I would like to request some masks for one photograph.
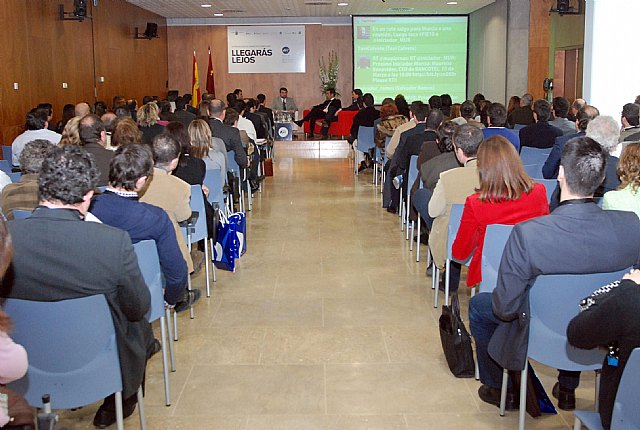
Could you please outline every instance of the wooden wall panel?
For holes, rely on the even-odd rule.
[[[544,97],[544,92],[542,84],[544,79],[549,76],[549,52],[550,42],[551,20],[549,11],[554,4],[556,0],[538,0],[530,2],[530,20],[529,43],[528,82],[528,91],[534,96],[534,100]]]
[[[39,103],[48,101],[54,105],[54,122],[60,118],[64,104],[82,101],[93,103],[96,99],[94,92],[96,76],[105,76],[105,85],[96,87],[98,97],[106,100],[108,104],[115,93],[140,99],[147,94],[166,95],[167,63],[166,19],[132,5],[123,0],[101,1],[98,7],[88,9],[93,18],[80,22],[59,20],[59,4],[63,4],[68,12],[74,8],[71,0],[3,0],[0,9],[0,24],[5,37],[0,49],[0,143],[7,145],[22,131],[26,112]],[[148,40],[133,40],[133,28],[137,25],[144,28],[147,21],[158,22],[160,39]],[[19,90],[13,90],[13,82],[19,83]],[[67,89],[62,88],[63,82],[69,84]]]
[[[169,89],[179,90],[180,94],[191,93],[192,67],[193,50],[196,50],[201,88],[205,91],[208,56],[207,47],[211,45],[217,97],[223,99],[236,88],[241,88],[244,95],[253,97],[262,92],[267,96],[267,104],[271,104],[273,97],[277,96],[279,88],[283,86],[289,88],[289,95],[294,98],[299,108],[307,108],[320,102],[323,98],[320,89],[318,61],[322,55],[326,59],[331,48],[337,52],[340,66],[340,77],[338,81],[338,90],[344,103],[349,102],[352,88],[352,46],[350,26],[335,26],[305,25],[306,47],[306,73],[268,74],[229,74],[227,64],[227,28],[223,26],[202,26],[168,27]]]

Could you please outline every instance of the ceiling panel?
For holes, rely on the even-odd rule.
[[[168,18],[213,18],[215,13],[224,13],[224,18],[273,17],[333,17],[354,15],[423,14],[468,14],[493,2],[496,0],[458,0],[456,5],[447,5],[448,0],[328,0],[261,0],[127,0],[128,2]],[[342,1],[349,4],[346,6],[337,6]],[[209,4],[213,7],[203,8],[201,4]]]

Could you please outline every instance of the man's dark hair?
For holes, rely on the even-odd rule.
[[[105,127],[103,122],[98,116],[93,114],[89,114],[81,119],[78,125],[78,132],[81,143],[84,145],[92,143],[99,143],[101,140],[101,132],[105,131]]]
[[[41,103],[37,105],[37,109],[43,109],[47,111],[48,116],[52,116],[53,114],[53,107],[51,103]]]
[[[259,104],[264,104],[266,100],[266,98],[265,94],[261,93],[257,95],[256,98]]]
[[[593,106],[586,105],[578,111],[576,115],[576,119],[578,123],[578,129],[581,131],[586,131],[588,125],[590,121],[600,115],[598,109]]]
[[[640,125],[640,106],[634,103],[628,103],[623,106],[622,113],[622,117],[624,117],[631,126],[636,126]]]
[[[426,130],[437,130],[440,125],[444,119],[444,115],[440,109],[431,109],[428,113],[426,117]]]
[[[120,105],[114,110],[114,114],[115,114],[117,118],[131,118],[131,112],[127,106],[125,105]]]
[[[184,102],[185,100],[185,105],[189,105],[192,101],[192,94],[186,93],[183,96]]]
[[[563,149],[560,164],[564,169],[566,183],[570,191],[574,194],[584,197],[591,196],[602,183],[605,176],[607,158],[607,154],[599,143],[588,137],[578,137],[566,143]]]
[[[43,129],[47,121],[48,115],[46,109],[41,109],[35,108],[27,113],[26,118],[25,126],[26,130],[36,130]]]
[[[430,110],[429,105],[421,102],[413,102],[410,107],[410,110],[413,114],[417,121],[424,122],[428,115]]]
[[[564,97],[555,97],[553,100],[553,109],[555,117],[566,118],[568,114],[570,108],[570,104],[568,100]]]
[[[27,143],[24,147],[19,157],[21,173],[26,174],[39,173],[43,162],[55,147],[55,145],[47,140],[41,139],[37,139]]]
[[[409,110],[415,117],[417,113],[417,112],[424,109],[425,105],[422,101],[413,101],[409,106]],[[426,118],[426,114],[425,112],[425,116]]]
[[[238,99],[238,100],[235,101],[231,107],[237,111],[240,114],[247,109],[246,104],[243,100]]]
[[[72,205],[82,202],[84,196],[90,191],[95,189],[99,176],[93,156],[77,145],[68,145],[61,147],[55,147],[43,162],[38,178],[39,200],[55,202]]]
[[[232,93],[228,93],[226,96],[227,105],[230,106],[234,105],[233,104],[237,99],[236,94]]]
[[[363,97],[363,93],[361,89],[355,88],[357,89],[353,89],[353,92],[359,97]]]
[[[475,104],[471,101],[467,100],[462,103],[460,108],[461,114],[462,117],[468,120],[468,119],[472,119],[475,117],[476,113],[476,109]]]
[[[153,157],[155,164],[161,165],[165,165],[169,163],[180,156],[181,150],[180,145],[176,138],[170,134],[166,133],[162,133],[155,137],[152,144]]]
[[[487,109],[487,115],[490,120],[491,126],[498,127],[505,127],[507,122],[507,111],[504,105],[500,103],[495,102],[491,103]]]
[[[441,103],[442,107],[449,107],[453,104],[451,96],[448,94],[443,94],[439,97],[441,98]]]
[[[442,100],[440,96],[436,95],[432,95],[429,99],[428,102],[431,109],[440,109],[442,106]]]
[[[329,93],[333,96],[335,96],[336,92],[334,88],[328,88],[324,91],[329,91]]]
[[[363,103],[368,107],[372,107],[374,104],[374,97],[371,93],[367,93],[362,96]]]
[[[246,111],[250,111],[252,108],[256,108],[256,102],[254,99],[250,98],[246,101]]]
[[[137,180],[144,176],[151,176],[153,173],[153,155],[150,149],[147,145],[131,144],[127,144],[119,147],[116,151],[110,163],[109,174],[109,181],[112,186],[122,188],[128,191],[134,191]]]
[[[142,105],[146,105],[147,103],[155,101],[153,96],[147,96],[149,95],[145,96],[144,96],[142,100]]]
[[[208,111],[210,116],[219,116],[225,109],[224,103],[220,100],[218,99],[214,99],[209,103],[208,107]]]
[[[186,101],[184,97],[180,96],[178,96],[175,101],[175,104],[176,110],[185,110],[186,105]]]
[[[453,144],[462,150],[465,156],[470,157],[474,157],[477,155],[477,151],[484,138],[482,130],[474,125],[468,124],[463,124],[456,129],[453,136]]]
[[[120,95],[117,95],[113,97],[112,102],[112,108],[115,112],[115,110],[117,107],[126,105],[126,101],[125,97]]]
[[[551,105],[548,101],[543,99],[539,99],[534,103],[533,110],[537,117],[537,121],[548,121],[550,117],[551,113]]]
[[[284,91],[283,90],[288,92],[288,89],[286,87],[282,87],[278,90],[280,91]]]
[[[225,110],[225,117],[223,121],[225,125],[233,126],[240,116],[239,112],[235,109],[230,107]]]
[[[453,143],[452,141],[453,135],[458,126],[452,121],[448,120],[441,123],[437,130],[437,134],[438,138],[437,143],[439,149],[441,153],[453,151]]]
[[[159,102],[158,101],[159,113],[170,113],[171,111],[171,105],[169,101],[164,100]]]
[[[94,113],[98,116],[100,117],[108,111],[108,107],[104,101],[96,101],[94,104]]]
[[[236,94],[236,98],[241,92],[242,94],[242,90],[240,88],[236,88],[233,93],[235,96]]]

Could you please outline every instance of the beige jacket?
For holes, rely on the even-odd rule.
[[[178,223],[188,219],[191,215],[192,211],[190,205],[190,194],[191,190],[190,185],[179,178],[168,174],[164,169],[154,168],[154,173],[145,190],[141,192],[139,201],[163,208],[173,223],[178,243],[184,259],[187,264],[189,273],[193,272],[193,263],[187,245],[180,227]]]
[[[438,268],[444,268],[447,252],[447,231],[452,204],[464,204],[467,197],[475,193],[475,189],[479,187],[479,180],[477,170],[477,159],[468,160],[465,166],[452,169],[441,173],[439,179],[429,203],[429,214],[434,220],[429,236],[429,248],[433,256],[433,260]]]

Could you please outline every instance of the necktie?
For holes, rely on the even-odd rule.
[[[283,110],[285,110],[286,112],[287,108],[286,103],[286,99],[282,99],[283,103]]]

